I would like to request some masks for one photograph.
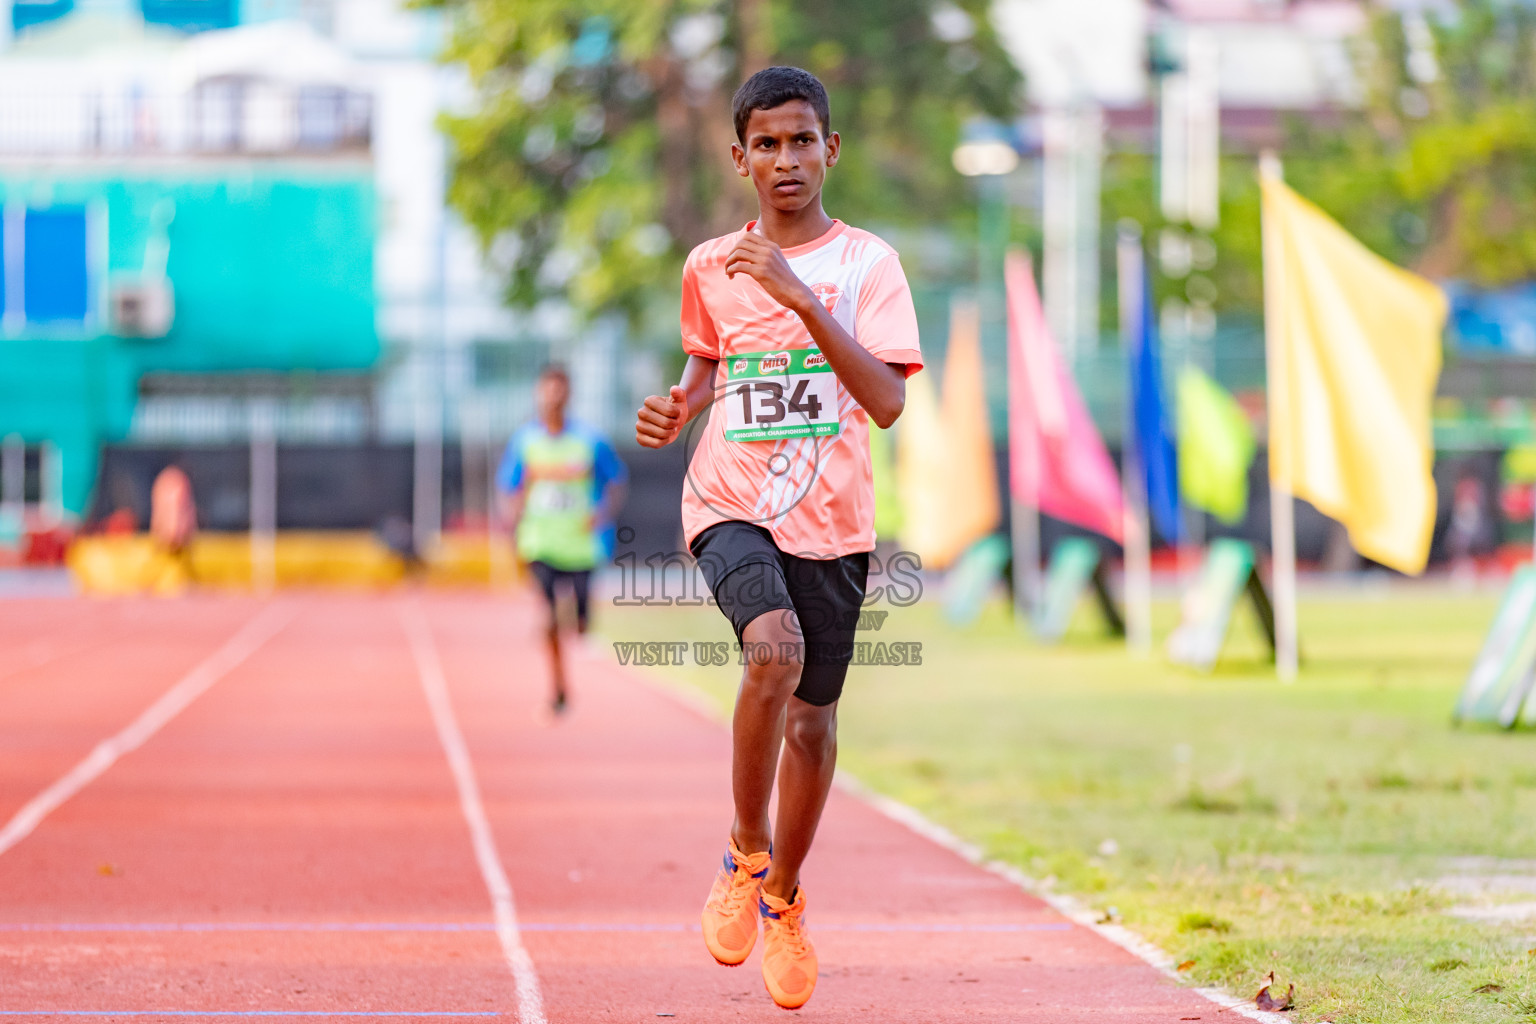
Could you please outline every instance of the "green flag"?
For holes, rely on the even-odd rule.
[[[1241,407],[1219,384],[1193,366],[1181,369],[1176,388],[1179,478],[1182,495],[1192,506],[1208,511],[1226,523],[1234,524],[1243,520],[1247,505],[1247,471],[1256,449],[1252,429]]]

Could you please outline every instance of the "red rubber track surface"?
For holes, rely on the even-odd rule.
[[[139,748],[129,752],[0,857],[0,1021],[237,1019],[231,1015],[304,1014],[304,1020],[518,1014],[513,978],[492,927],[491,904],[401,617],[412,604],[425,617],[470,754],[550,1022],[785,1020],[763,991],[757,953],[740,969],[715,966],[697,933],[697,914],[721,856],[730,817],[727,733],[597,652],[575,658],[573,713],[553,726],[540,714],[547,690],[533,604],[483,596],[282,596],[294,618]],[[1233,1017],[1013,886],[895,823],[849,795],[834,791],[805,878],[822,979],[802,1018],[826,1021],[1164,1022]],[[162,602],[0,601],[0,826],[267,608],[256,600],[204,597]]]

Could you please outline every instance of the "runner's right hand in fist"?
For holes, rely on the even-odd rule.
[[[636,440],[642,447],[661,448],[672,442],[688,419],[688,407],[686,391],[680,386],[673,385],[668,396],[648,396],[637,415],[636,430]]]

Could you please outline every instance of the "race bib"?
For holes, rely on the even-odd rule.
[[[836,377],[825,357],[815,348],[741,354],[728,359],[726,393],[719,399],[725,406],[727,440],[742,442],[837,435],[840,431]]]
[[[539,480],[528,490],[527,507],[530,512],[555,515],[583,510],[589,502],[589,485],[582,481],[567,481]]]

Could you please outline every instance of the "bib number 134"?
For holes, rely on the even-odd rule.
[[[726,391],[720,400],[725,406],[727,440],[752,441],[836,435],[839,429],[836,377],[823,355],[815,348],[744,354],[729,358]]]

